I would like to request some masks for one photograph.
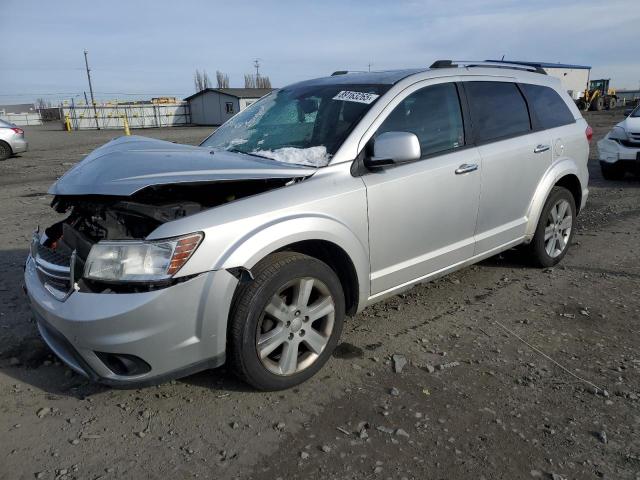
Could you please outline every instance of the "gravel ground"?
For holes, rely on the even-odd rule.
[[[115,390],[91,384],[56,361],[38,337],[21,290],[22,266],[32,228],[51,223],[54,216],[45,192],[54,179],[94,148],[118,133],[113,131],[64,133],[55,126],[25,128],[32,150],[0,164],[0,199],[4,211],[0,221],[0,379],[0,479],[192,478],[481,479],[640,479],[640,188],[640,181],[630,178],[620,182],[604,182],[592,151],[590,200],[580,217],[573,247],[559,267],[543,270],[527,267],[516,249],[372,307],[347,322],[341,343],[329,364],[312,381],[286,392],[254,393],[221,368],[155,387],[138,390]],[[195,144],[207,135],[208,129],[192,127],[136,131],[143,135]],[[618,111],[586,115],[595,131],[594,143],[622,117]]]

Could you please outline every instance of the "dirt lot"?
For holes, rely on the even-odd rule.
[[[276,393],[256,393],[237,381],[222,368],[145,390],[115,390],[88,383],[55,360],[38,337],[21,290],[23,262],[33,227],[50,223],[53,216],[45,192],[51,183],[84,155],[118,133],[114,131],[67,133],[42,127],[25,128],[32,150],[0,164],[0,272],[0,456],[0,479],[192,478],[485,479],[551,478],[556,479],[640,479],[640,181],[605,182],[600,175],[594,151],[591,160],[591,194],[571,250],[559,268],[540,270],[525,266],[515,250],[376,305],[347,322],[342,342],[332,360],[316,378],[294,390]],[[201,128],[176,128],[136,132],[144,135],[197,144],[209,131]],[[598,140],[622,115],[605,112],[587,116]],[[408,362],[399,374],[394,372],[391,355],[404,355]],[[604,395],[576,376],[606,390]]]

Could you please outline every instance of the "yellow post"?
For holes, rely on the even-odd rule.
[[[70,118],[68,114],[66,114],[65,117],[65,128],[67,132],[71,132],[71,125]]]
[[[123,116],[124,130],[126,136],[130,136],[131,135],[130,132],[128,121],[126,116]]]

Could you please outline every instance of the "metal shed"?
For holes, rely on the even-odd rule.
[[[220,125],[226,121],[231,117],[273,90],[269,88],[208,88],[183,99],[189,103],[192,123],[199,125]]]

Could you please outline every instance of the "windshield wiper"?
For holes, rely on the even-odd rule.
[[[272,158],[254,153],[253,153],[242,151],[238,149],[231,148],[229,149],[225,149],[224,151],[233,153],[237,153],[255,157],[276,161]]]

